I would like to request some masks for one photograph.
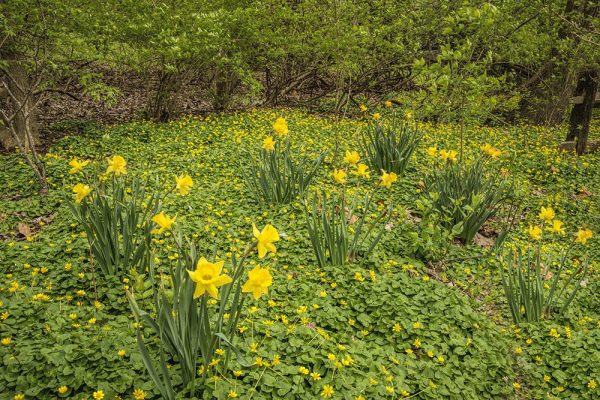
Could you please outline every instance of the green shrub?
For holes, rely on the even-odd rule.
[[[245,177],[247,185],[257,202],[274,203],[288,203],[305,193],[325,157],[326,152],[313,159],[299,154],[293,158],[289,141],[286,141],[285,147],[276,142],[272,150],[261,148],[258,160],[250,156],[250,164]]]
[[[363,202],[359,205],[356,200],[348,207],[344,190],[341,195],[333,193],[329,197],[323,192],[313,197],[311,202],[305,201],[305,213],[308,231],[314,253],[320,266],[333,265],[343,265],[347,262],[353,262],[359,255],[366,257],[371,253],[379,241],[385,229],[386,224],[390,221],[392,214],[391,206],[378,211],[374,208],[371,193],[366,195]],[[376,212],[375,217],[371,215]]]
[[[389,124],[382,122],[375,122],[359,137],[359,146],[361,153],[365,155],[365,159],[370,168],[375,171],[380,171],[393,172],[401,176],[405,171],[412,155],[420,142],[420,134],[416,127],[403,123],[398,123],[394,120]]]
[[[436,211],[442,216],[441,223],[448,230],[460,232],[457,236],[467,243],[472,241],[475,235],[486,221],[495,215],[504,202],[509,199],[511,190],[505,179],[501,175],[499,171],[495,171],[487,166],[484,160],[480,158],[472,163],[467,163],[461,160],[454,162],[448,161],[440,168],[434,168],[426,183],[425,194],[427,200]]]

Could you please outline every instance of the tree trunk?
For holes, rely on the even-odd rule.
[[[581,127],[578,133],[576,148],[578,156],[585,152],[589,133],[589,129],[597,91],[598,91],[598,75],[597,71],[589,71],[583,74],[583,84],[584,92],[583,103],[581,109]]]
[[[0,94],[0,100],[8,115],[15,115],[11,121],[13,133],[10,126],[2,126],[0,130],[0,142],[5,149],[13,149],[19,147],[19,142],[22,143],[24,150],[29,151],[32,147],[40,144],[39,135],[39,129],[37,121],[37,109],[30,80],[25,70],[19,62],[11,62],[7,70],[7,75],[3,77],[6,87]]]

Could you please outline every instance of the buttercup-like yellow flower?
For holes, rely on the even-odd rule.
[[[84,167],[88,165],[90,161],[89,160],[79,161],[78,159],[74,159],[69,162],[69,165],[71,168],[69,172],[71,174],[75,174],[82,171]]]
[[[335,392],[333,386],[329,385],[324,385],[321,395],[324,398],[331,398]]]
[[[347,174],[344,170],[341,169],[337,169],[333,171],[333,176],[335,181],[341,184],[346,184]]]
[[[431,157],[436,157],[437,155],[437,147],[429,147],[426,149],[426,153]]]
[[[171,230],[174,223],[175,223],[176,217],[171,218],[163,212],[153,216],[152,221],[156,223],[159,227],[151,231],[152,234],[160,234],[167,230]]]
[[[145,392],[141,389],[135,389],[133,393],[134,399],[137,400],[145,400],[146,396]]]
[[[178,194],[182,196],[188,195],[193,185],[193,181],[190,175],[182,175],[177,177],[176,178],[176,189],[178,190]]]
[[[278,134],[278,135],[283,136],[287,135],[289,131],[287,121],[282,117],[278,117],[273,126],[274,131]]]
[[[372,117],[373,117],[374,120],[379,120],[381,118],[381,114],[379,113],[374,113]]]
[[[359,108],[361,112],[365,112],[369,109],[366,106],[361,104],[359,107]]]
[[[259,231],[253,223],[253,235],[258,241],[257,245],[258,253],[259,258],[263,258],[266,254],[268,252],[276,253],[276,248],[273,243],[274,242],[279,240],[279,235],[275,227],[269,224],[264,227],[262,231]]]
[[[580,244],[585,245],[590,238],[592,238],[593,234],[591,230],[587,228],[583,229],[580,229],[576,234],[575,242],[578,243],[582,243]]]
[[[404,114],[404,118],[407,122],[408,121],[412,120],[413,116],[413,115],[411,111],[406,111]]]
[[[457,152],[453,150],[447,150],[443,149],[439,151],[440,158],[444,161],[450,161],[454,162],[455,161],[457,156]]]
[[[555,216],[555,214],[554,210],[550,207],[544,207],[542,206],[539,214],[539,218],[546,221],[547,222],[549,222],[553,220]]]
[[[98,390],[98,391],[93,392],[93,398],[96,400],[103,400],[105,396],[103,391],[102,390]]]
[[[79,204],[84,198],[90,194],[92,190],[88,185],[84,185],[84,184],[79,183],[73,187],[74,196],[75,198],[75,202]]]
[[[57,390],[59,394],[64,394],[68,391],[68,387],[63,385],[64,386],[60,386]]]
[[[551,232],[559,234],[564,234],[565,232],[564,228],[563,227],[563,222],[557,219],[552,221],[552,226],[550,229]]]
[[[263,294],[267,294],[268,290],[268,287],[272,285],[273,278],[268,269],[257,266],[254,269],[248,272],[248,281],[243,285],[242,290],[243,293],[252,293],[255,300],[258,300]]]
[[[187,271],[192,281],[196,282],[196,286],[193,297],[197,298],[207,292],[212,297],[216,299],[218,296],[218,287],[228,284],[232,282],[232,278],[227,275],[220,275],[225,261],[219,261],[214,263],[208,262],[203,256],[198,262],[195,271]]]
[[[392,107],[392,102],[390,101],[385,101],[385,107],[389,108]]]
[[[390,188],[393,183],[397,181],[397,174],[393,172],[389,173],[388,173],[383,170],[381,170],[382,174],[380,177],[380,185],[386,187],[386,188]]]
[[[356,165],[356,170],[352,172],[355,175],[364,178],[368,178],[370,177],[370,173],[368,170],[369,167],[365,164],[364,164],[361,163]]]
[[[264,140],[262,146],[263,149],[266,150],[271,151],[275,150],[275,142],[271,136],[267,136]]]
[[[353,151],[351,152],[347,150],[344,157],[343,161],[353,166],[357,164],[360,159],[360,155],[357,151]]]
[[[126,167],[127,163],[123,157],[118,155],[114,155],[111,159],[108,160],[108,167],[106,173],[113,173],[118,176],[124,174],[126,174]]]
[[[542,237],[542,229],[538,226],[532,226],[530,225],[528,229],[528,233],[531,238],[535,240],[540,240]]]

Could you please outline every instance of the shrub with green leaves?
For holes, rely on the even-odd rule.
[[[372,124],[363,132],[358,141],[361,153],[365,155],[366,162],[372,170],[379,171],[393,172],[401,176],[405,171],[412,155],[420,142],[420,134],[416,127],[403,122],[399,122],[393,120],[389,123],[376,121]]]
[[[447,161],[440,167],[434,169],[427,179],[425,190],[425,196],[431,205],[442,217],[440,223],[449,230],[461,232],[456,236],[468,243],[472,241],[475,235],[487,220],[494,216],[506,201],[510,199],[510,186],[501,175],[500,171],[488,166],[484,160],[480,158],[473,162],[469,163],[460,158],[457,162]]]
[[[299,153],[294,157],[288,140],[285,145],[274,143],[267,148],[263,146],[257,159],[250,157],[250,164],[245,175],[247,186],[254,196],[257,202],[274,203],[288,203],[305,193],[326,155],[326,151],[313,159]]]
[[[359,256],[367,257],[373,250],[381,238],[392,215],[392,206],[378,208],[377,204],[373,202],[373,194],[367,194],[361,203],[355,198],[349,206],[346,200],[346,192],[344,188],[341,194],[333,192],[329,196],[323,191],[313,196],[311,201],[305,201],[305,214],[307,221],[307,228],[314,253],[319,266],[334,265],[343,265],[348,262],[354,262]]]
[[[86,235],[90,249],[91,262],[95,262],[103,275],[116,275],[132,269],[136,269],[148,262],[151,233],[151,227],[150,218],[158,211],[160,204],[160,198],[158,192],[149,190],[149,182],[143,182],[136,178],[130,180],[124,177],[110,176],[105,181],[97,180],[93,188],[82,184],[76,185],[74,189],[76,199],[67,201],[69,208],[81,226]]]

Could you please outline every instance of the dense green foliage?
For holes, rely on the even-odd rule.
[[[0,155],[0,271],[4,279],[0,285],[0,399],[22,394],[27,398],[88,398],[101,389],[106,397],[133,398],[134,389],[143,389],[146,398],[159,398],[136,345],[136,325],[124,290],[134,291],[139,309],[153,311],[155,287],[146,270],[121,277],[94,277],[90,268],[88,241],[63,200],[75,184],[86,181],[80,174],[70,175],[68,163],[75,157],[103,168],[107,157],[120,154],[128,161],[128,175],[148,181],[147,190],[170,191],[176,176],[191,174],[195,184],[188,196],[167,195],[161,208],[192,236],[198,256],[227,260],[240,251],[252,233],[252,223],[276,225],[281,235],[276,254],[268,257],[274,281],[266,297],[246,302],[240,319],[238,347],[251,366],[245,368],[233,354],[226,371],[209,365],[203,398],[226,398],[234,392],[241,398],[321,398],[326,384],[334,388],[333,398],[389,398],[407,396],[428,399],[576,398],[593,399],[599,396],[600,332],[598,264],[592,260],[586,281],[566,312],[534,324],[513,325],[502,287],[497,257],[481,246],[452,244],[445,234],[437,235],[411,212],[423,195],[422,178],[440,161],[426,154],[427,147],[458,149],[462,138],[463,158],[476,159],[487,142],[502,150],[503,155],[494,161],[514,179],[525,214],[506,240],[513,246],[527,245],[527,226],[537,223],[540,206],[552,206],[569,234],[541,239],[542,252],[558,255],[578,227],[587,226],[596,234],[586,245],[574,247],[573,257],[581,258],[586,250],[594,261],[600,254],[597,240],[600,184],[597,173],[600,163],[598,154],[579,157],[557,151],[551,141],[561,132],[527,126],[504,129],[418,124],[424,136],[411,161],[412,168],[388,188],[382,187],[375,170],[370,178],[348,175],[347,189],[360,197],[375,189],[375,203],[394,204],[393,218],[371,255],[341,267],[319,266],[312,251],[302,201],[270,206],[256,203],[243,180],[245,160],[236,160],[240,146],[252,153],[260,150],[264,136],[272,135],[272,122],[282,114],[288,120],[290,141],[304,145],[309,153],[330,150],[308,193],[324,189],[331,193],[341,189],[331,172],[345,167],[334,149],[356,151],[355,133],[368,125],[368,121],[323,119],[299,112],[263,110],[217,117],[186,118],[165,124],[139,122],[86,131],[57,141],[44,158],[51,190],[47,197],[37,197],[33,174],[16,155]],[[153,237],[157,252],[152,268],[165,272],[186,254],[164,237]],[[155,362],[159,343],[152,327],[142,322],[140,332]],[[180,360],[166,359],[176,390],[183,394]],[[20,221],[29,225],[32,231],[28,241],[15,229]],[[498,229],[498,220],[486,223],[489,230]],[[168,303],[161,317],[168,321]],[[577,271],[568,267],[566,277]]]

